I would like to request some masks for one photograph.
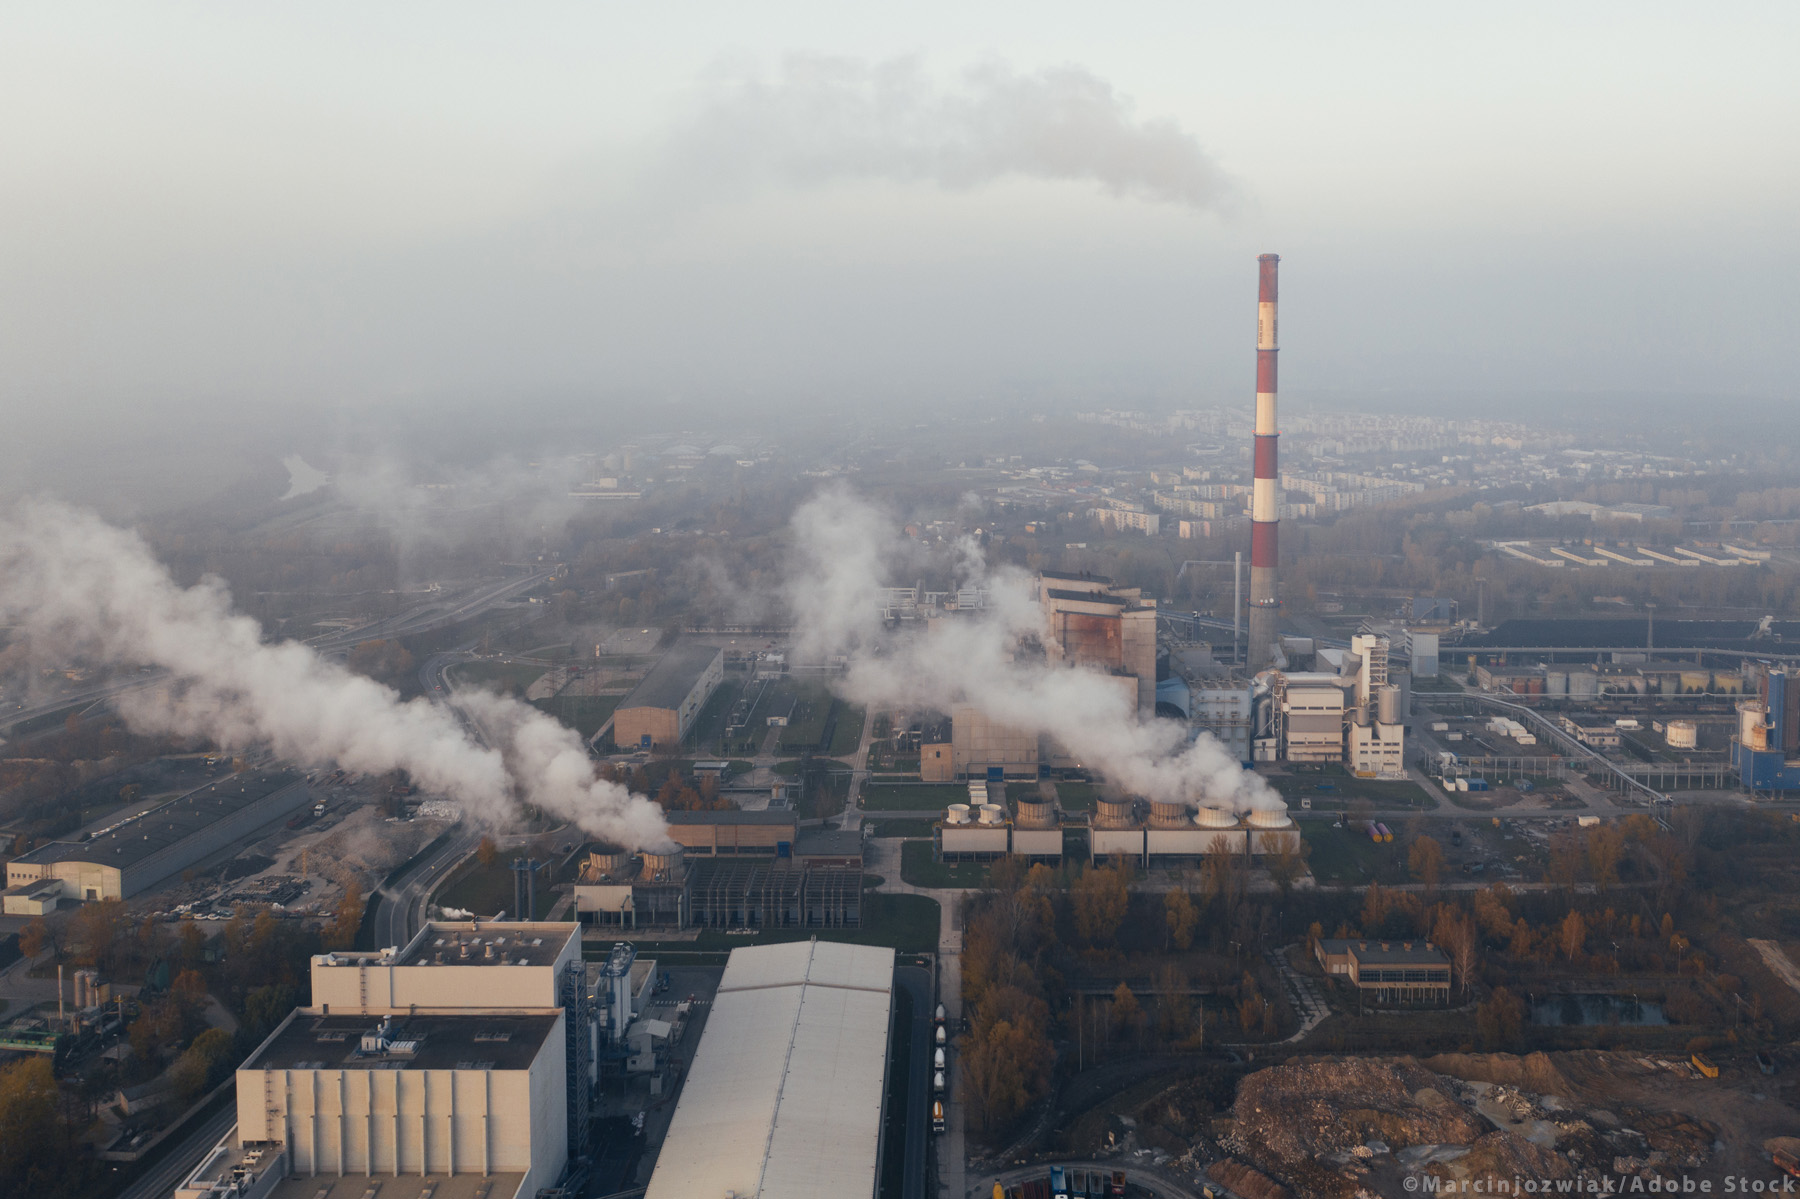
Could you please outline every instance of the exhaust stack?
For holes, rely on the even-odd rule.
[[[1277,286],[1279,255],[1259,255],[1259,282],[1256,413],[1255,417],[1251,516],[1252,520],[1248,664],[1256,672],[1272,665],[1279,636],[1278,556],[1279,488],[1277,409]]]

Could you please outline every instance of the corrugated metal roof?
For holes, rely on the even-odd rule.
[[[829,1199],[874,1195],[879,1178],[879,1150],[894,961],[893,949],[819,942],[741,948],[732,952],[645,1199],[688,1199],[695,1196]]]
[[[703,673],[724,653],[721,647],[682,641],[667,651],[619,706],[620,711],[638,708],[660,708],[672,710],[678,708],[694,687]]]

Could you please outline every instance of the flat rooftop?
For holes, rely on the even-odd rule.
[[[824,1199],[876,1193],[894,969],[892,949],[812,941],[737,949],[731,954],[645,1199],[686,1199],[735,1193],[743,1199]]]
[[[1448,965],[1449,959],[1443,951],[1424,941],[1382,941],[1360,939],[1322,939],[1320,944],[1327,954],[1351,954],[1360,962],[1372,964],[1413,964]]]
[[[824,828],[802,830],[794,849],[795,855],[802,858],[812,856],[845,857],[861,857],[863,852],[863,839],[861,831]]]
[[[17,861],[39,863],[82,861],[125,869],[292,785],[304,782],[301,774],[286,771],[232,776],[175,799],[89,842],[52,842],[21,856]]]
[[[1067,601],[1093,603],[1124,608],[1130,601],[1125,598],[1102,593],[1056,589],[1048,589],[1047,593],[1050,598]]]
[[[239,1068],[261,1070],[320,1069],[384,1070],[527,1069],[559,1020],[557,1013],[523,1014],[416,1015],[392,1020],[388,1035],[391,1043],[412,1043],[412,1052],[364,1053],[360,1048],[362,1037],[378,1029],[380,1016],[318,1016],[302,1010],[269,1042]]]
[[[441,965],[552,966],[571,939],[579,938],[580,925],[570,922],[525,922],[471,921],[463,922],[431,922],[405,947],[390,957],[386,951],[343,951],[318,955],[312,961],[320,967],[373,965],[420,966]]]
[[[663,655],[619,706],[620,710],[642,708],[678,709],[708,667],[723,654],[722,648],[698,643],[678,643]]]

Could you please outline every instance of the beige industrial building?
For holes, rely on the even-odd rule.
[[[401,1179],[434,1199],[529,1199],[559,1181],[570,1154],[571,1128],[585,1126],[589,1022],[585,1002],[588,982],[574,923],[430,923],[403,949],[315,956],[311,965],[313,1005],[293,1011],[237,1070],[237,1125],[176,1190],[177,1199],[362,1199]]]
[[[1122,859],[1143,867],[1196,862],[1212,854],[1230,854],[1255,857],[1300,850],[1301,837],[1297,827],[1284,810],[1257,809],[1241,816],[1225,809],[1203,806],[1195,809],[1182,802],[1152,802],[1144,814],[1131,799],[1105,798],[1098,799],[1090,833],[1090,852],[1096,864]]]
[[[750,810],[729,809],[718,811],[679,811],[667,813],[670,837],[691,856],[787,856],[798,839],[798,815],[791,809]]]
[[[704,706],[724,678],[724,650],[718,647],[685,641],[672,647],[643,678],[613,714],[613,740],[621,749],[646,749],[676,745],[686,737]]]
[[[730,1196],[751,1199],[874,1199],[879,1187],[885,1121],[886,1073],[893,1004],[894,951],[887,948],[810,941],[733,950],[650,1181],[646,1199],[689,1199]]]
[[[220,851],[241,846],[248,837],[284,819],[312,801],[303,776],[290,772],[232,775],[121,822],[83,842],[50,842],[7,863],[6,886],[10,890],[27,886],[37,894],[48,880],[59,884],[58,898],[89,901],[132,898]]]

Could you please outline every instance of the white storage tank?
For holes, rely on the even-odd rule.
[[[1666,729],[1666,740],[1671,749],[1697,749],[1697,725],[1695,721],[1682,719],[1668,721]]]
[[[1552,670],[1545,673],[1545,694],[1549,696],[1566,696],[1569,692],[1569,674],[1564,671]]]

